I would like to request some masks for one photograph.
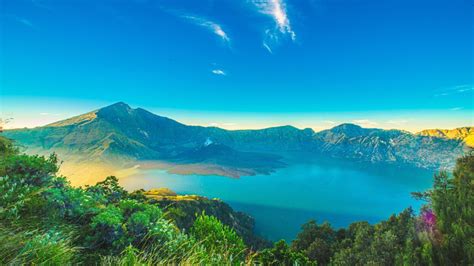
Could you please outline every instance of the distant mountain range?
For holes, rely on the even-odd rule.
[[[124,103],[120,102],[95,111],[37,128],[8,130],[3,133],[6,137],[13,139],[30,150],[50,152],[54,151],[65,156],[73,156],[84,161],[121,161],[154,160],[185,165],[206,165],[221,169],[224,176],[227,168],[235,171],[230,176],[248,175],[270,172],[277,168],[285,166],[288,154],[303,153],[310,156],[319,156],[339,158],[355,161],[379,163],[401,163],[423,168],[434,169],[441,167],[451,168],[457,158],[470,149],[464,142],[471,145],[473,128],[459,129],[460,134],[452,134],[448,131],[438,130],[425,131],[415,134],[399,130],[370,129],[351,124],[344,124],[319,132],[308,129],[301,130],[291,126],[285,126],[256,130],[226,130],[215,127],[189,126],[168,118],[159,116],[140,108],[134,109]]]

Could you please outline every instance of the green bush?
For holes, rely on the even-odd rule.
[[[104,209],[91,220],[91,227],[93,230],[94,234],[91,238],[93,247],[94,246],[105,248],[112,246],[116,250],[120,250],[123,244],[124,239],[124,231],[122,225],[124,218],[120,209],[116,206],[110,205]]]
[[[99,182],[93,186],[86,186],[86,191],[98,200],[105,200],[109,203],[116,203],[121,202],[119,201],[128,197],[128,193],[119,185],[118,180],[115,176],[109,176],[103,181]]]
[[[234,230],[227,226],[222,224],[218,219],[213,216],[208,216],[202,213],[195,221],[191,229],[191,234],[209,254],[221,254],[233,261],[240,261],[244,260],[246,254],[245,253],[246,248],[242,239],[238,236]]]
[[[301,252],[292,250],[286,243],[283,239],[274,244],[273,248],[266,249],[258,253],[255,258],[255,261],[263,265],[316,265],[316,261],[311,261]]]

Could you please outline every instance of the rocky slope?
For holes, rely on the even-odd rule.
[[[424,130],[418,133],[418,135],[425,136],[450,139],[458,140],[462,141],[468,146],[472,148],[474,148],[474,127],[460,127],[462,128],[451,129],[453,130],[439,129],[432,129]]]
[[[344,124],[328,130],[322,131],[316,134],[316,138],[320,140],[321,145],[319,151],[324,154],[329,154],[334,157],[345,158],[350,158],[356,160],[376,162],[400,163],[409,164],[423,168],[430,168],[435,169],[441,167],[451,168],[454,164],[454,159],[468,150],[461,141],[428,137],[415,135],[405,131],[397,130],[367,129],[354,125],[348,124]]]

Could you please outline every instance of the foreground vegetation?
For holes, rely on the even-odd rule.
[[[302,230],[290,245],[282,241],[274,243],[273,247],[257,250],[250,248],[233,228],[224,224],[214,216],[200,212],[189,226],[176,226],[189,223],[178,219],[183,209],[174,208],[172,213],[165,211],[142,191],[129,193],[119,186],[116,178],[111,177],[93,186],[79,188],[71,187],[66,178],[58,175],[59,165],[56,156],[45,157],[20,154],[8,139],[0,138],[0,264],[30,264],[63,265],[77,264],[124,265],[187,264],[237,265],[242,264],[281,265],[474,265],[474,154],[459,159],[452,175],[442,172],[435,176],[432,190],[414,195],[427,203],[417,214],[410,208],[375,225],[371,225],[366,222],[357,222],[344,229],[334,229],[328,223],[318,224],[313,220],[302,226]]]

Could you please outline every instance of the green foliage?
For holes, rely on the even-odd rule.
[[[53,177],[59,169],[57,156],[55,154],[51,154],[48,158],[41,156],[36,155],[32,156],[21,154],[23,155],[15,155],[6,157],[5,159],[1,161],[2,167],[5,171],[3,174],[12,178],[24,180],[25,184],[34,186],[39,187],[43,187],[49,185]]]
[[[313,220],[302,226],[302,230],[292,244],[292,250],[302,252],[312,261],[322,265],[360,265],[369,264],[373,265],[416,264],[420,264],[422,260],[420,253],[421,251],[420,242],[415,231],[415,224],[417,219],[413,214],[412,209],[407,209],[395,217],[395,215],[387,220],[375,225],[371,225],[366,222],[358,222],[351,224],[347,230],[342,229],[337,231],[333,230],[327,222],[319,226]]]
[[[119,185],[118,180],[115,176],[108,176],[104,181],[98,182],[95,186],[86,186],[86,191],[94,195],[97,199],[101,199],[105,198],[108,203],[118,203],[122,199],[126,198],[128,194],[123,188]]]
[[[100,209],[100,205],[103,201],[98,200],[81,188],[77,188],[69,187],[69,184],[64,180],[60,179],[56,179],[54,185],[43,193],[44,196],[47,200],[47,205],[45,206],[51,214],[49,215],[57,215],[72,222],[84,224],[90,221],[91,217],[98,213]]]
[[[71,247],[69,241],[59,234],[44,233],[46,234],[37,235],[28,240],[25,245],[20,251],[16,260],[23,262],[21,263],[29,262],[33,262],[37,264],[63,265],[70,264],[75,254],[75,249]]]
[[[0,227],[0,264],[4,265],[8,264],[15,265],[24,265],[22,264],[35,265],[39,264],[44,265],[69,265],[73,263],[79,250],[78,248],[72,246],[71,240],[69,236],[65,235],[60,231],[56,231],[52,229],[43,233],[37,230],[28,231],[22,230],[12,232],[11,229]]]
[[[208,216],[203,213],[196,219],[190,233],[204,248],[207,252],[211,253],[224,254],[236,261],[241,260],[245,257],[245,246],[242,239],[229,227],[222,224],[215,216]]]
[[[15,154],[18,154],[18,150],[14,145],[14,144],[11,140],[6,138],[2,136],[0,136],[0,160],[4,159]],[[0,172],[0,176],[4,175],[2,174],[4,173]],[[1,171],[1,167],[0,169]]]
[[[434,184],[433,189],[429,195],[431,201],[431,205],[436,216],[436,229],[440,236],[433,235],[434,242],[432,247],[435,255],[435,261],[441,264],[457,264],[461,265],[474,263],[474,153],[458,159],[452,178],[446,172],[442,172],[434,177]]]
[[[93,246],[102,247],[107,247],[111,246],[118,251],[121,246],[120,241],[123,241],[124,231],[122,225],[124,219],[121,210],[115,206],[111,205],[102,210],[99,214],[92,218],[91,223],[91,227],[93,230],[94,234],[91,239]]]
[[[240,236],[241,236],[245,244],[251,249],[256,250],[268,247],[272,245],[269,241],[259,237],[254,234],[254,219],[247,214],[233,210],[227,203],[217,199],[209,199],[197,196],[192,199],[194,200],[181,200],[179,196],[175,198],[171,197],[157,201],[152,197],[149,202],[156,203],[163,208],[165,217],[175,223],[180,230],[187,232],[189,232],[195,221],[199,217],[195,214],[199,214],[203,212],[210,216],[214,216],[225,225],[231,227]],[[136,197],[140,197],[138,193],[131,193],[136,195]],[[148,191],[146,195],[151,195]]]
[[[255,260],[263,265],[316,265],[315,261],[311,262],[302,252],[292,250],[286,243],[283,239],[274,244],[274,248],[269,248],[262,251],[256,256]]]
[[[334,246],[336,243],[336,234],[331,227],[329,223],[324,223],[319,227],[316,222],[312,220],[302,226],[302,231],[297,235],[296,239],[292,242],[292,249],[297,250],[304,252],[308,258],[321,264],[327,264],[332,256],[334,252]]]
[[[2,171],[2,176],[0,176],[0,218],[19,218],[28,201],[51,185],[55,175],[58,170],[57,162],[57,158],[54,154],[47,158],[40,156],[33,156],[12,154],[0,160],[0,164]]]

